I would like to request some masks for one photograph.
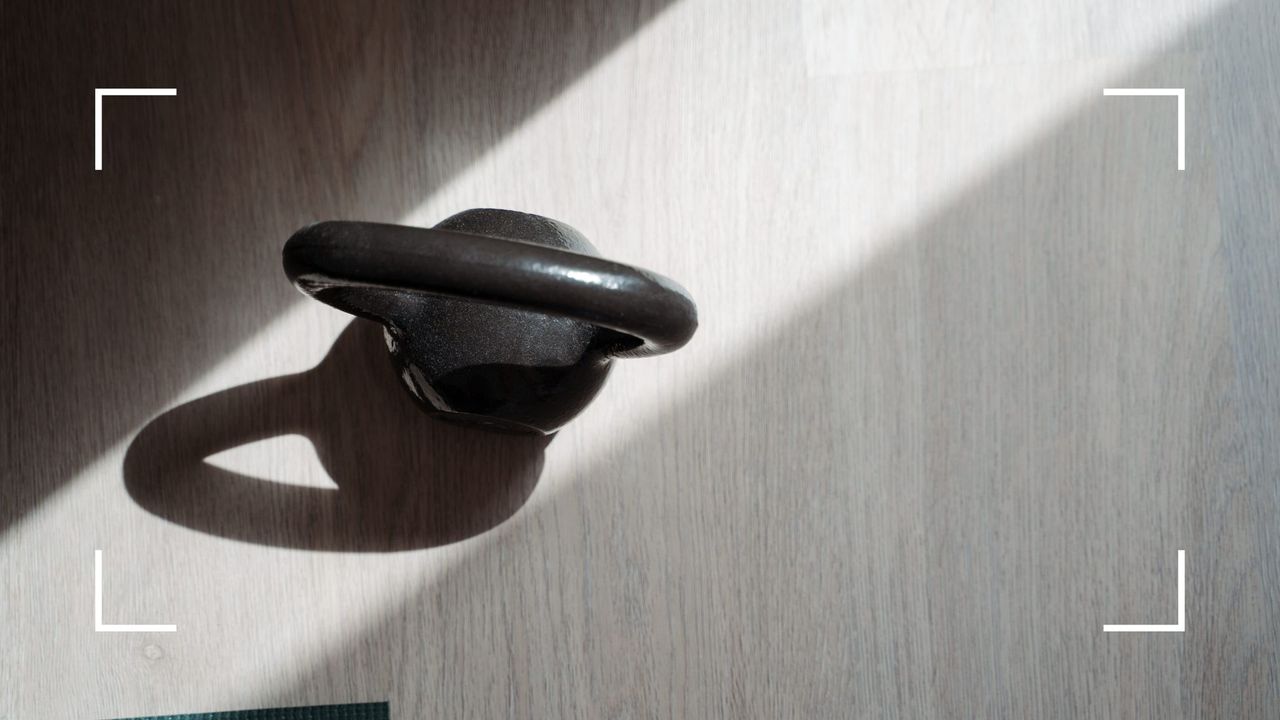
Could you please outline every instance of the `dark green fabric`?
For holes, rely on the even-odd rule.
[[[267,709],[157,716],[119,720],[389,720],[389,706],[387,702]]]

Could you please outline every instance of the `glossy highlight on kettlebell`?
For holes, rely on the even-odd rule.
[[[286,275],[302,292],[346,312],[381,322],[394,367],[406,387],[424,409],[444,419],[508,431],[553,433],[582,411],[602,387],[614,358],[642,357],[674,351],[689,341],[697,327],[696,305],[685,290],[672,280],[647,270],[605,260],[582,234],[566,224],[540,216],[508,210],[476,209],[456,214],[430,229],[364,222],[326,221],[298,230],[284,245],[283,260]]]

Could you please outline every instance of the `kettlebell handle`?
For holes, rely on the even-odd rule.
[[[305,227],[289,238],[282,253],[285,272],[291,281],[306,293],[317,296],[330,295],[325,301],[349,312],[364,314],[342,302],[341,289],[376,288],[429,294],[530,310],[586,322],[620,333],[626,339],[608,353],[616,357],[642,357],[670,352],[684,346],[697,328],[696,306],[686,291],[673,280],[646,270],[567,250],[517,240],[432,228],[420,228],[368,222],[328,221]]]

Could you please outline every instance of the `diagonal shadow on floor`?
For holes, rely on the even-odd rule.
[[[0,181],[5,346],[0,357],[6,432],[0,439],[0,532],[132,430],[298,298],[280,273],[279,249],[293,229],[321,218],[395,221],[664,8],[668,0],[648,0],[620,8],[578,0],[482,0],[478,2],[257,2],[176,3],[152,0],[121,6],[111,3],[49,2],[4,5],[0,81],[8,98],[0,140],[6,167]],[[92,171],[94,87],[177,87],[177,98],[108,99],[104,105],[104,172]]]

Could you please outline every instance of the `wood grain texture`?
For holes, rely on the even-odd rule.
[[[77,718],[390,699],[393,717],[1272,717],[1280,707],[1280,497],[1276,192],[1277,48],[1266,40],[1280,13],[1263,2],[1178,3],[1150,25],[1082,21],[1128,14],[1094,2],[1005,21],[972,2],[946,4],[981,28],[1023,24],[1050,40],[995,49],[989,32],[957,35],[940,51],[902,41],[934,21],[910,4],[875,16],[897,30],[883,45],[851,46],[829,3],[686,0],[634,9],[496,0],[465,9],[442,4],[150,6],[125,15],[92,8],[67,17],[29,12],[7,23],[83,44],[66,58],[5,50],[5,85],[24,97],[43,84],[54,90],[6,120],[3,222],[6,307],[4,471],[0,515],[0,718]],[[471,206],[511,207],[554,216],[581,229],[608,255],[677,277],[699,301],[702,326],[691,346],[671,356],[621,364],[595,405],[545,446],[445,429],[418,417],[378,355],[376,329],[293,295],[276,254],[293,227],[321,217],[429,223]],[[92,173],[88,116],[93,85],[177,85],[177,98],[109,107],[105,172]],[[104,549],[106,622],[176,622],[173,636],[92,633],[92,549]],[[1187,87],[1187,171],[1176,171],[1173,99],[1102,98],[1114,86]],[[1189,556],[1186,634],[1104,635],[1103,623],[1174,623],[1176,550]],[[260,440],[225,470],[204,457]]]

